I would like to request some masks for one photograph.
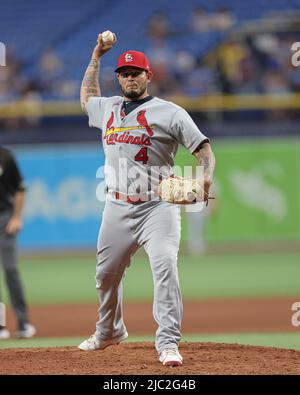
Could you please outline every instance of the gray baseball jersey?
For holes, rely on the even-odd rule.
[[[202,134],[187,112],[178,105],[155,97],[141,105],[126,116],[122,111],[123,98],[118,96],[108,98],[102,97],[90,97],[87,107],[89,119],[89,125],[102,129],[102,140],[106,158],[105,167],[105,178],[108,189],[130,195],[140,192],[148,192],[156,187],[160,181],[159,176],[168,177],[173,174],[174,159],[179,143],[183,145],[192,153],[207,137]]]
[[[139,247],[143,246],[149,258],[153,275],[154,289],[153,315],[158,325],[156,336],[156,348],[159,353],[170,345],[177,345],[181,338],[182,302],[177,269],[177,260],[180,238],[180,206],[153,199],[135,204],[117,199],[117,194],[110,194],[116,198],[107,199],[104,210],[98,239],[97,252],[96,283],[100,303],[99,314],[95,335],[98,340],[125,339],[128,333],[123,319],[122,298],[122,279],[126,268],[130,265],[131,257]],[[89,125],[102,129],[102,140],[106,158],[105,167],[106,183],[109,191],[119,192],[124,195],[130,195],[153,192],[161,175],[165,177],[172,175],[174,159],[179,143],[183,145],[192,153],[206,138],[199,130],[185,110],[174,104],[155,97],[141,104],[125,116],[122,97],[115,96],[110,98],[100,97],[90,98],[86,108],[89,118]]]

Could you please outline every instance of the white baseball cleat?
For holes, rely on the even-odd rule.
[[[179,352],[177,347],[175,346],[169,346],[162,351],[160,355],[159,360],[164,366],[168,366],[173,367],[182,365],[183,359]]]
[[[20,339],[24,338],[25,339],[32,338],[36,333],[36,328],[32,325],[28,323],[26,323],[23,328],[16,331],[15,333],[15,337]]]
[[[128,338],[128,334],[127,331],[124,335],[116,337],[112,339],[107,340],[103,340],[96,337],[95,334],[91,335],[88,339],[82,342],[78,347],[80,349],[84,351],[88,351],[103,350],[107,347],[109,346],[118,344]]]
[[[6,340],[10,338],[10,336],[11,336],[9,331],[5,328],[1,328],[0,331],[0,340]]]

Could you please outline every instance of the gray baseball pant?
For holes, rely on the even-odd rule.
[[[177,257],[180,239],[180,210],[178,206],[156,200],[136,204],[132,204],[108,197],[106,202],[98,239],[98,244],[96,274],[96,286],[100,302],[99,315],[99,320],[96,325],[96,337],[106,340],[121,336],[127,331],[123,320],[122,301],[122,280],[126,269],[130,264],[131,258],[140,246],[143,246],[149,257],[153,277],[154,287],[153,316],[158,325],[155,345],[159,354],[168,345],[177,345],[181,338],[182,300],[179,283],[177,265]]]
[[[18,263],[16,241],[16,237],[7,234],[5,229],[12,212],[6,211],[1,213],[0,214],[0,257],[4,270],[5,278],[10,298],[11,303],[16,315],[18,323],[18,328],[21,328],[23,324],[28,322],[28,313],[18,267]]]

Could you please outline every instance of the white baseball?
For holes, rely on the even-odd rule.
[[[101,35],[103,42],[104,43],[108,42],[112,42],[114,40],[114,36],[112,32],[108,30],[108,31],[103,32]]]

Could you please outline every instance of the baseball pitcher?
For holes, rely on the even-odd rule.
[[[99,35],[81,86],[81,104],[89,119],[89,125],[102,130],[102,142],[105,155],[105,180],[107,187],[107,197],[98,239],[96,274],[96,286],[100,302],[99,317],[94,334],[78,346],[85,351],[100,350],[125,340],[128,336],[122,313],[122,279],[134,253],[142,246],[149,257],[154,283],[154,293],[153,314],[158,326],[155,345],[161,364],[168,366],[181,366],[183,359],[178,350],[178,345],[181,338],[182,300],[178,278],[177,261],[180,238],[180,207],[177,200],[163,200],[157,191],[162,180],[173,179],[174,156],[180,143],[198,158],[199,164],[204,167],[203,201],[207,200],[212,182],[215,160],[208,138],[202,134],[187,112],[176,104],[151,96],[147,90],[153,76],[150,64],[144,53],[132,50],[127,51],[119,56],[117,66],[115,71],[123,96],[102,97],[99,82],[99,70],[102,57],[117,41],[115,34],[108,31]]]

